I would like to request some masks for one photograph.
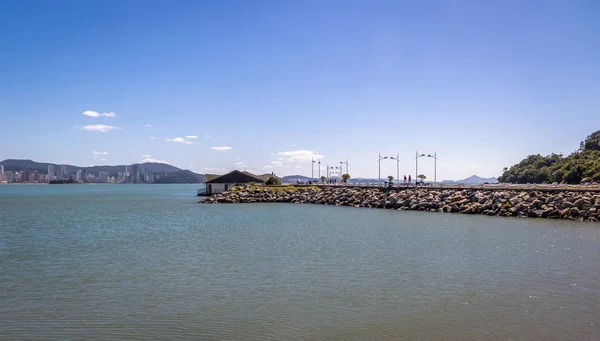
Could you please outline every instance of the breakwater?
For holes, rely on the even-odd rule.
[[[200,203],[292,203],[317,204],[403,210],[413,210],[435,212],[446,212],[495,216],[530,217],[587,221],[600,221],[600,194],[593,192],[555,191],[549,192],[541,191],[467,189],[434,189],[420,188],[404,189],[382,188],[340,187],[299,187],[283,188],[256,187],[252,188],[239,188],[202,199]]]

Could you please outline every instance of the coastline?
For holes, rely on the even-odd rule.
[[[595,222],[600,221],[600,194],[594,191],[536,190],[456,188],[449,189],[429,188],[390,188],[374,187],[334,186],[304,187],[300,186],[272,187],[257,187],[246,188],[238,187],[230,191],[210,196],[199,201],[201,204],[214,203],[294,203],[348,206],[359,208],[373,208],[468,214],[509,217],[525,217],[555,219],[564,219]]]

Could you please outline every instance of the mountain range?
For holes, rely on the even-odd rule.
[[[142,163],[137,165],[148,173],[160,174],[164,176],[156,183],[200,183],[205,181],[204,174],[198,174],[188,170],[183,170],[174,166],[162,163]],[[56,173],[60,170],[60,164],[38,162],[30,160],[8,159],[0,162],[4,167],[5,171],[26,171],[47,174],[49,165],[53,165]],[[118,165],[112,166],[108,165],[98,166],[83,167],[71,165],[65,165],[66,169],[69,174],[75,173],[79,170],[86,170],[87,173],[96,174],[102,171],[108,172],[110,176],[117,176],[119,172],[124,172],[127,166],[130,172],[133,165]]]
[[[493,177],[489,178],[483,178],[476,175],[474,175],[462,180],[443,180],[442,183],[447,184],[477,184],[492,183],[496,183],[498,182],[497,178]]]
[[[495,183],[499,181],[495,178],[483,178],[476,175],[474,175],[462,180],[445,180],[441,183],[448,184],[459,184],[459,183],[472,185],[476,184],[491,183]],[[387,181],[387,177],[380,180],[376,178],[351,178],[347,181],[350,183],[354,183],[358,184],[365,183],[374,183]],[[298,175],[288,175],[290,176],[285,176],[281,179],[283,183],[292,183],[296,181],[296,180],[304,182],[308,181],[312,178],[306,176]]]

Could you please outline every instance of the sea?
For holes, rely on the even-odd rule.
[[[197,204],[197,185],[1,185],[0,190],[0,340],[431,340],[600,340],[600,224],[524,218],[508,218],[296,204]]]

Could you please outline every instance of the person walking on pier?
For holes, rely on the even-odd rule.
[[[411,176],[409,173],[408,179],[408,183],[410,186],[411,182]]]
[[[405,174],[404,176],[404,185],[408,184],[407,183],[407,178]]]

